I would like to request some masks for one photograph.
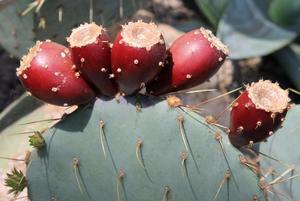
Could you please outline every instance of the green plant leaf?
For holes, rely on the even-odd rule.
[[[261,152],[270,156],[276,160],[261,156],[262,161],[260,161],[262,170],[266,170],[271,167],[272,167],[275,173],[274,175],[270,175],[265,178],[269,183],[273,181],[285,172],[282,178],[272,185],[273,189],[272,190],[278,193],[279,198],[284,198],[281,200],[299,200],[300,196],[299,186],[300,184],[300,145],[299,147],[300,137],[299,133],[300,125],[300,105],[297,105],[290,110],[287,115],[286,119],[283,124],[283,128],[277,131],[274,136],[270,137],[267,143],[261,143],[260,150]],[[295,168],[293,170],[289,168]]]
[[[42,40],[46,39],[50,39],[57,42],[65,43],[65,37],[69,36],[73,28],[85,22],[89,22],[90,18],[90,11],[93,11],[92,19],[98,24],[100,24],[107,28],[134,14],[134,12],[143,6],[144,0],[139,1],[137,0],[125,0],[121,1],[117,0],[100,0],[96,1],[90,0],[73,0],[71,4],[69,0],[52,0],[50,1],[46,1],[40,10],[40,14],[35,16],[35,25],[37,33],[37,38]],[[41,19],[46,21],[44,30],[38,26]]]
[[[196,3],[203,13],[208,19],[212,25],[216,28],[218,25],[219,21],[221,18],[224,11],[228,4],[229,0],[195,0]]]
[[[33,25],[33,14],[31,13],[25,16],[20,16],[20,14],[27,6],[31,1],[29,0],[20,0],[22,1],[17,1],[7,6],[0,11],[0,42],[4,49],[11,53],[11,54],[15,56],[20,57],[25,53],[26,53],[28,48],[32,46],[34,40]]]
[[[231,0],[231,1],[224,14],[219,24],[217,36],[220,37],[223,42],[229,46],[230,52],[230,57],[234,59],[238,59],[266,55],[275,51],[290,43],[296,36],[296,33],[284,29],[274,24],[270,21],[262,14],[260,9],[256,5],[254,1],[250,0]]]
[[[278,62],[285,70],[290,79],[297,88],[298,89],[300,89],[300,78],[299,80],[300,74],[300,46],[295,44],[294,44],[282,49],[274,53],[274,55],[273,55]]]
[[[273,0],[270,5],[268,12],[269,15],[272,20],[273,21],[279,25],[280,25],[293,30],[300,31],[300,1],[298,0]]]
[[[67,37],[71,32],[72,28],[90,20],[90,16],[93,16],[93,20],[97,23],[106,26],[104,27],[116,26],[118,22],[134,14],[135,11],[144,6],[145,0],[100,0],[96,1],[92,0],[75,0],[71,2],[67,0],[47,0],[41,7],[40,12],[35,13],[37,7],[34,7],[24,16],[19,15],[34,3],[34,0],[20,0],[14,2],[0,10],[0,44],[9,52],[13,55],[19,57],[26,53],[28,48],[32,46],[35,40],[41,40],[50,39],[57,42],[66,43],[65,37]]]

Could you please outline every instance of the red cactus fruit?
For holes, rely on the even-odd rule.
[[[126,25],[124,25],[121,31],[117,36],[112,47],[112,69],[118,83],[121,92],[129,95],[137,91],[145,86],[145,84],[152,80],[160,71],[164,63],[166,51],[165,43],[161,34],[157,27],[154,23],[147,23],[140,21],[135,22],[130,22]]]
[[[230,125],[229,138],[231,142],[235,146],[240,147],[251,144],[263,141],[273,134],[277,129],[281,127],[288,109],[290,100],[288,96],[288,91],[282,89],[277,83],[273,83],[268,80],[261,80],[248,86],[247,86],[245,91],[239,96],[233,105],[230,117]]]
[[[94,23],[86,23],[72,30],[71,36],[66,39],[70,45],[74,62],[78,70],[82,73],[83,77],[93,85],[104,95],[108,96],[112,96],[116,94],[117,90],[116,85],[113,80],[108,77],[111,73],[111,63],[110,59],[111,57],[110,38],[105,29],[99,26]]]
[[[20,66],[17,70],[17,75],[28,92],[34,96],[48,103],[52,104],[64,106],[82,104],[91,101],[94,97],[94,93],[87,83],[82,78],[79,73],[74,70],[75,66],[73,62],[68,48],[62,45],[50,41],[42,42],[38,41],[35,46],[30,49],[28,54],[21,59]]]
[[[168,63],[156,79],[147,86],[147,91],[154,95],[160,95],[169,92],[171,92],[189,88],[207,81],[220,67],[223,63],[228,54],[228,49],[219,39],[215,37],[211,31],[203,28],[200,28],[187,33],[175,40],[168,51]]]

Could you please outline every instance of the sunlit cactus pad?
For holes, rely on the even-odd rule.
[[[219,130],[204,123],[202,118],[182,108],[170,108],[165,100],[158,103],[159,99],[141,96],[125,99],[121,98],[118,103],[115,99],[107,101],[98,100],[94,103],[81,108],[50,130],[45,135],[46,147],[38,150],[32,154],[27,174],[29,193],[31,201],[62,200],[80,201],[85,200],[101,200],[110,201],[117,200],[138,201],[161,200],[165,201],[200,200],[228,200],[233,201],[250,200],[254,198],[263,199],[256,175],[245,165],[240,162],[240,152],[232,146]]]

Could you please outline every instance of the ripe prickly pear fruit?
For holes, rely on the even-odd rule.
[[[204,28],[200,28],[189,32],[180,37],[176,40],[174,42],[168,51],[168,62],[166,66],[154,81],[147,87],[147,91],[152,94],[157,95],[193,87],[206,81],[220,68],[228,54],[228,49],[219,39],[215,37],[211,31]]]
[[[108,77],[111,73],[111,65],[110,56],[111,58],[110,38],[106,31],[103,27],[99,26],[94,23],[86,23],[72,30],[71,36],[67,38],[70,45],[70,48],[72,52],[73,60],[76,65],[77,69],[81,72],[84,78],[89,81],[104,95],[108,96],[112,96],[116,94],[117,90],[116,85],[113,80]]]
[[[229,139],[233,145],[239,147],[263,141],[274,133],[280,127],[283,122],[288,109],[290,100],[288,96],[288,91],[282,89],[277,83],[273,83],[268,80],[260,80],[260,81],[253,83],[247,87],[245,91],[240,95],[233,105],[230,118],[230,126]]]
[[[94,93],[87,83],[82,79],[79,73],[74,70],[75,66],[72,60],[69,50],[65,46],[49,41],[42,42],[38,41],[29,51],[29,53],[22,58],[20,66],[17,70],[17,75],[26,89],[34,96],[50,104],[66,106],[86,103],[90,101],[94,98]]]
[[[154,23],[147,23],[140,21],[135,22],[129,22],[128,24],[124,25],[121,31],[117,36],[114,42],[112,49],[111,62],[112,60],[112,70],[119,85],[120,91],[128,95],[132,94],[145,86],[145,84],[152,80],[160,71],[164,63],[166,51],[165,43],[162,35]]]

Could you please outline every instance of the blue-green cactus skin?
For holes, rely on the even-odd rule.
[[[31,201],[48,201],[54,199],[61,201],[81,201],[85,200],[102,201],[124,200],[129,201],[207,201],[214,200],[231,201],[252,200],[255,194],[259,200],[265,200],[258,185],[257,176],[244,165],[240,163],[239,157],[240,153],[229,143],[225,134],[220,134],[224,137],[219,142],[215,138],[215,133],[220,131],[203,123],[203,119],[191,112],[186,113],[178,108],[171,109],[165,101],[157,102],[157,99],[147,97],[131,98],[125,99],[121,98],[120,102],[113,100],[104,101],[99,99],[93,104],[81,108],[50,130],[44,135],[46,144],[45,148],[37,151],[32,154],[27,174],[29,193]],[[229,180],[224,179],[224,175],[229,170],[233,171]],[[183,142],[183,135],[187,137],[187,151]],[[183,118],[182,130],[178,118],[181,114]],[[141,111],[137,110],[136,104],[137,100],[142,107]],[[139,139],[143,142],[138,149],[136,144]],[[101,133],[100,120],[105,123]],[[224,152],[229,162],[229,167],[225,160]],[[78,165],[74,164],[74,158],[78,160]],[[187,160],[183,157],[188,154]],[[219,194],[215,195],[220,187]],[[103,141],[101,146],[101,134]],[[121,172],[124,176],[120,177]]]
[[[33,30],[34,25],[32,12],[27,15],[22,17],[20,14],[27,6],[31,1],[29,0],[20,0],[22,1],[17,1],[7,6],[0,11],[0,43],[3,48],[8,51],[11,55],[20,57],[27,52],[28,48],[29,48],[33,45],[35,37]]]
[[[286,119],[283,124],[283,128],[279,130],[273,137],[269,139],[267,143],[261,143],[261,152],[270,156],[276,160],[264,157],[261,158],[261,165],[262,169],[266,172],[270,167],[274,169],[274,174],[267,177],[266,180],[270,183],[276,179],[279,181],[272,186],[276,196],[275,196],[274,200],[279,200],[279,198],[282,200],[300,200],[300,193],[299,189],[300,183],[300,121],[299,114],[300,116],[300,107],[299,105],[292,108],[288,113]],[[282,178],[278,180],[278,176],[282,175]]]

